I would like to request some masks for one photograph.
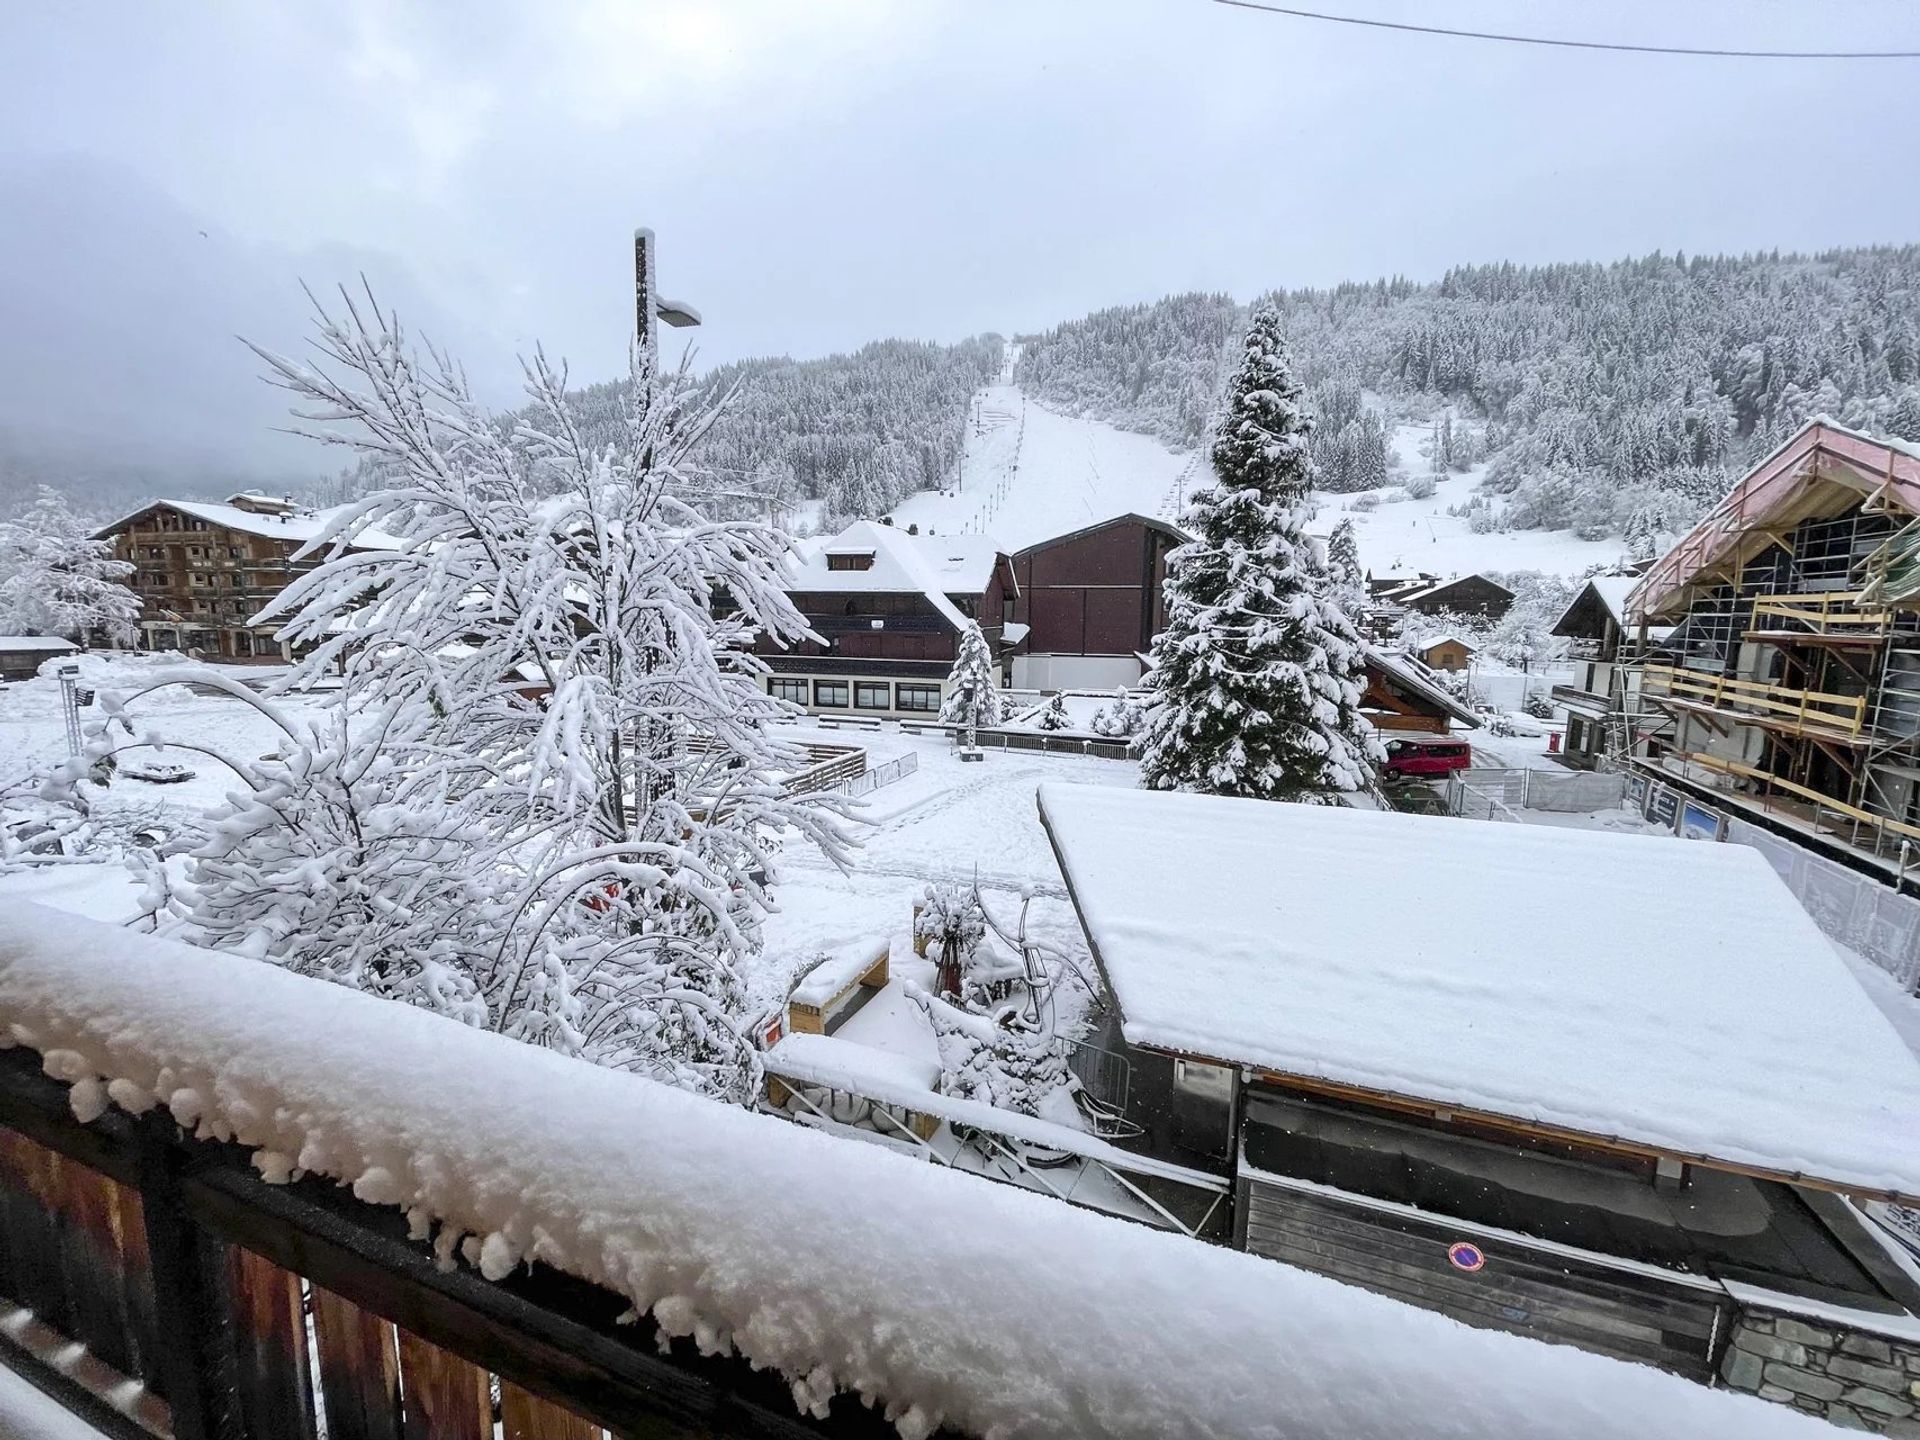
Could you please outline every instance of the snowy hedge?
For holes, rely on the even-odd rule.
[[[115,1103],[136,1111],[163,1102],[182,1123],[256,1148],[255,1164],[272,1181],[307,1172],[333,1177],[368,1202],[409,1208],[418,1234],[437,1226],[441,1254],[463,1253],[492,1279],[533,1258],[623,1293],[670,1332],[785,1373],[801,1406],[819,1409],[837,1389],[860,1392],[917,1436],[940,1424],[1010,1440],[1021,1436],[1394,1437],[1814,1436],[1816,1422],[1787,1410],[1583,1352],[1481,1331],[1275,1263],[1078,1210],[1054,1200],[849,1143],[250,960],[154,939],[23,903],[0,912],[0,1043],[37,1049],[84,1121]]]

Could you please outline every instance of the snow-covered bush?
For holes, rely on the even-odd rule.
[[[1421,500],[1431,498],[1436,492],[1435,478],[1429,474],[1420,474],[1409,478],[1404,487],[1404,494],[1408,499]]]
[[[1143,728],[1145,721],[1145,709],[1123,686],[1115,689],[1113,700],[1096,711],[1090,720],[1090,727],[1095,734],[1110,738],[1129,739]]]
[[[1059,731],[1071,728],[1071,720],[1061,693],[1056,692],[1049,699],[1037,721],[1038,728],[1044,731]]]
[[[934,1033],[940,1057],[941,1093],[1035,1116],[1048,1096],[1069,1083],[1065,1044],[1043,1028],[1032,1026],[1015,1005],[1004,1005],[991,1015],[970,1013],[910,983],[905,989],[909,999],[923,1011]]]
[[[926,888],[914,922],[915,940],[936,965],[938,992],[959,999],[965,992],[965,973],[968,963],[982,946],[987,924],[977,896],[970,886],[937,883]]]
[[[1349,510],[1365,513],[1375,511],[1381,503],[1379,493],[1372,491],[1357,495],[1348,502],[1345,508]]]

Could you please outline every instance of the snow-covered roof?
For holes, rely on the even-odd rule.
[[[70,651],[80,648],[73,642],[59,637],[41,636],[22,636],[0,635],[0,651]]]
[[[1465,638],[1450,631],[1428,637],[1418,642],[1418,649],[1422,652],[1447,644],[1457,645],[1469,651],[1477,651],[1478,647]]]
[[[620,1293],[666,1329],[791,1379],[802,1408],[856,1388],[909,1434],[1100,1435],[1115,1440],[1234,1440],[1304,1434],[1383,1440],[1408,1434],[1408,1396],[1418,1396],[1421,1427],[1436,1435],[1612,1440],[1667,1434],[1698,1440],[1778,1440],[1815,1435],[1818,1421],[1766,1402],[1566,1347],[1480,1329],[1297,1269],[806,1129],[232,953],[204,950],[17,901],[0,908],[0,1008],[10,1034],[72,1083],[80,1114],[160,1101],[255,1152],[262,1166],[300,1164],[374,1204],[402,1208],[480,1241],[481,1276],[506,1274],[524,1256]]]
[[[787,566],[787,586],[792,591],[838,593],[922,593],[937,612],[958,630],[971,623],[947,597],[951,594],[982,594],[988,588],[1000,552],[993,539],[980,535],[932,536],[910,535],[899,528],[865,520],[854,522],[822,545],[794,550]],[[831,569],[827,563],[830,555],[873,554],[872,566],[862,569]]]
[[[1368,644],[1365,648],[1365,661],[1401,687],[1415,693],[1450,717],[1469,727],[1477,726],[1481,719],[1442,686],[1428,667],[1416,657],[1403,652],[1386,650]]]
[[[1393,598],[1403,603],[1411,603],[1418,600],[1431,597],[1468,581],[1477,580],[1510,596],[1514,593],[1507,587],[1483,574],[1477,572],[1432,583],[1406,593],[1396,593]]]
[[[303,544],[322,535],[340,507],[297,510],[286,514],[261,513],[228,503],[170,499],[152,500],[96,530],[95,537],[105,537],[119,530],[130,521],[156,506],[165,506],[218,526],[239,532]],[[403,542],[397,538],[372,529],[362,529],[352,542],[356,547],[378,549],[398,548]]]
[[[1760,854],[1746,846],[1046,782],[1038,804],[1084,927],[1121,1011],[1128,1042],[1502,1116],[1676,1155],[1920,1198],[1920,1064]]]

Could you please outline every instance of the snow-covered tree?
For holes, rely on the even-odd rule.
[[[941,1093],[1035,1116],[1047,1096],[1069,1084],[1065,1045],[1043,1024],[1036,1024],[1014,1004],[1003,1005],[990,1014],[968,1011],[909,983],[906,996],[922,1010],[934,1032],[941,1065]]]
[[[510,1035],[733,1099],[748,1099],[759,1081],[738,972],[758,948],[777,836],[790,831],[843,859],[842,799],[787,796],[777,774],[800,761],[768,728],[796,708],[766,695],[751,644],[760,629],[790,639],[807,633],[778,582],[785,539],[762,524],[708,520],[675,495],[697,484],[690,455],[710,417],[684,409],[685,375],[662,377],[638,351],[615,425],[585,439],[564,376],[538,352],[526,368],[531,405],[512,426],[495,423],[444,356],[418,356],[378,306],[349,299],[340,318],[321,313],[316,366],[261,351],[272,380],[298,397],[303,434],[359,450],[382,487],[339,511],[311,547],[329,558],[289,586],[272,608],[289,640],[311,647],[292,683],[342,675],[340,740],[303,741],[287,768],[322,778],[316,790],[230,817],[254,851],[298,850],[302,825],[334,840],[313,867],[367,893],[374,908],[415,900],[432,861],[460,871],[489,930],[487,946],[457,962],[472,987],[472,1018]],[[253,859],[208,855],[193,875],[202,914],[269,932],[284,897],[257,885]],[[341,848],[368,839],[333,791],[366,780],[393,797],[392,834],[344,855]],[[340,934],[324,961],[334,978],[365,985],[378,968],[355,932]],[[344,551],[366,529],[399,537],[398,547]]]
[[[93,538],[89,522],[75,514],[63,493],[43,484],[33,504],[18,518],[0,524],[0,633],[59,636],[79,640],[98,630],[118,644],[134,640],[141,602],[125,583],[136,567],[114,557],[112,541]]]
[[[960,633],[955,661],[950,672],[940,715],[942,722],[966,727],[968,744],[972,743],[974,730],[998,725],[1003,718],[1000,694],[996,683],[996,669],[990,648],[978,623],[970,621]]]
[[[1145,709],[1123,686],[1115,689],[1112,701],[1095,712],[1089,724],[1095,734],[1111,738],[1129,739],[1141,730],[1145,722]]]
[[[958,999],[964,993],[966,968],[985,940],[986,918],[972,887],[954,884],[929,885],[915,913],[915,940],[936,966],[938,993]]]
[[[1172,552],[1168,564],[1168,627],[1155,638],[1146,684],[1150,694],[1141,779],[1150,788],[1329,803],[1344,795],[1373,791],[1384,752],[1360,708],[1365,653],[1353,625],[1329,596],[1304,524],[1313,475],[1307,447],[1312,421],[1302,408],[1275,310],[1256,312],[1210,455],[1216,480],[1196,492],[1183,524],[1198,538]]]
[[[1071,718],[1066,708],[1062,694],[1057,692],[1050,696],[1037,721],[1038,727],[1044,731],[1059,731],[1071,728]]]
[[[1370,606],[1370,594],[1360,560],[1352,518],[1342,518],[1330,534],[1326,548],[1326,566],[1331,596],[1348,618],[1357,625],[1364,623]]]

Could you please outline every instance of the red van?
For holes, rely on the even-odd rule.
[[[1390,778],[1405,779],[1439,776],[1472,767],[1471,747],[1463,740],[1394,737],[1386,742],[1387,760],[1386,772]]]

